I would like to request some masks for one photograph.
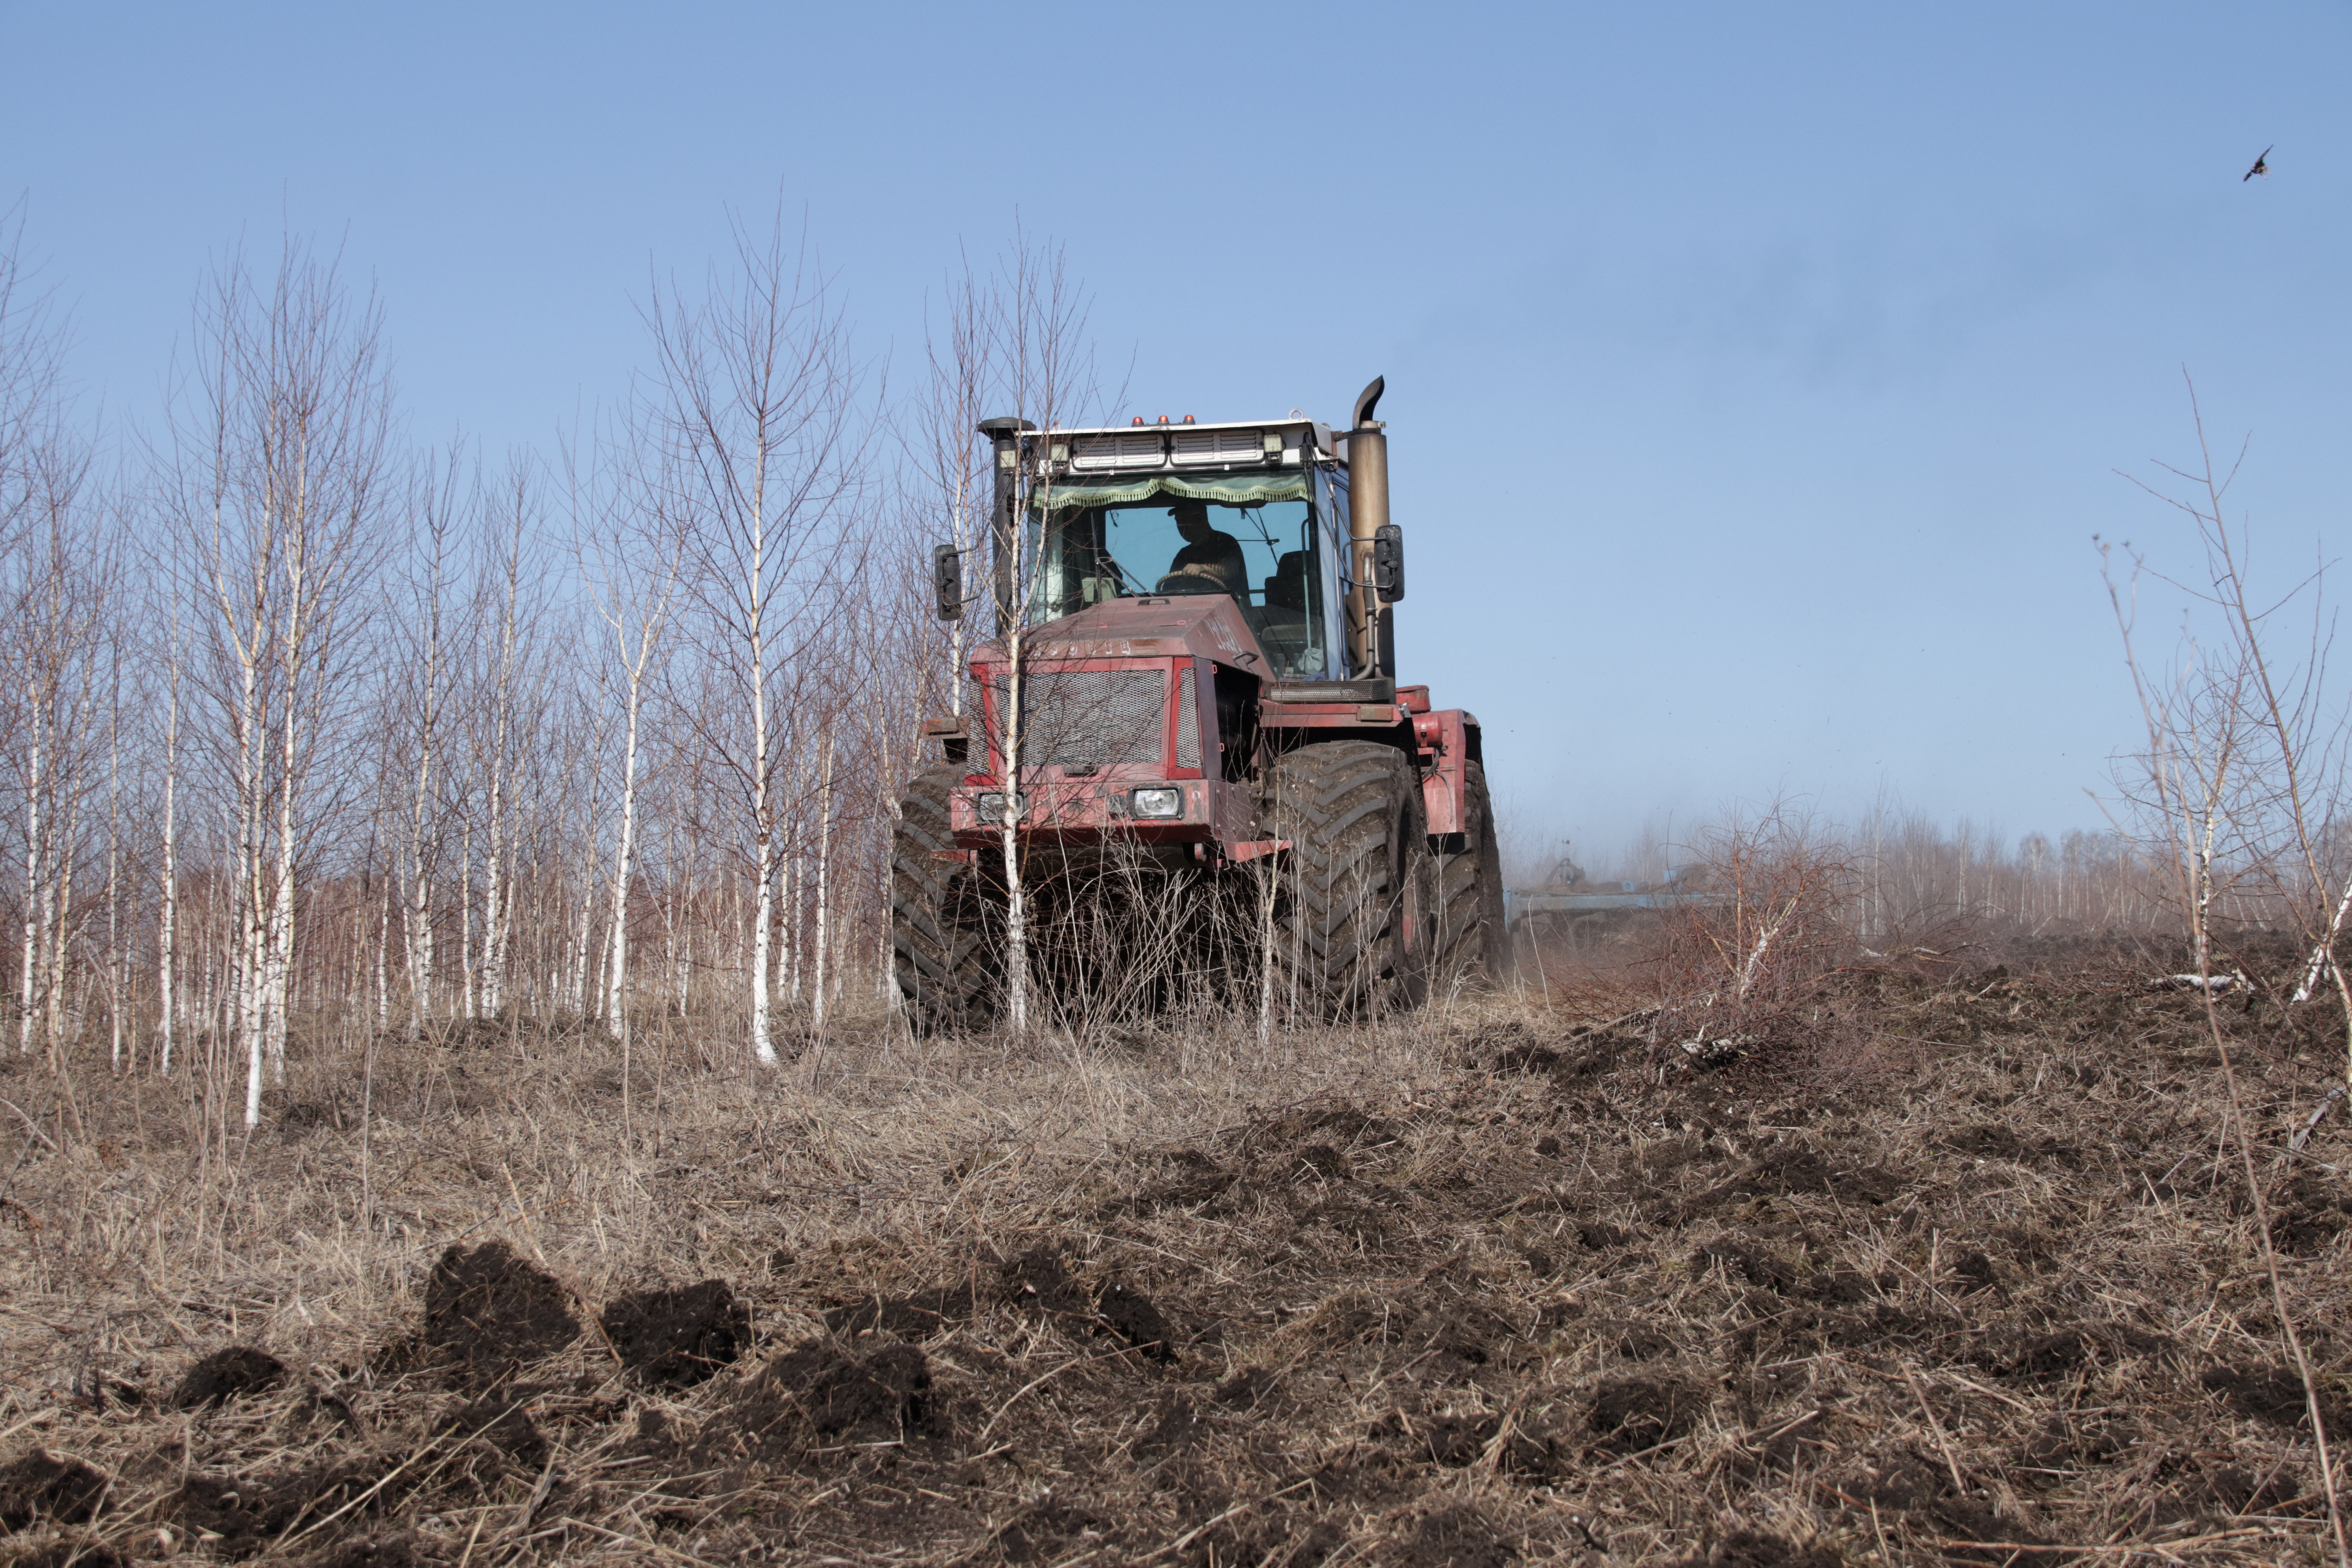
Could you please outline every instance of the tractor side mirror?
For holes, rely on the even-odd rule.
[[[1378,526],[1373,534],[1372,566],[1374,584],[1383,602],[1394,603],[1402,600],[1406,595],[1402,529],[1400,525],[1388,523]]]
[[[939,618],[944,621],[959,619],[962,616],[964,601],[960,552],[951,543],[935,546],[932,553],[934,584]]]

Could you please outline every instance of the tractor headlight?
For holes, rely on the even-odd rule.
[[[1003,792],[983,792],[974,797],[975,816],[981,823],[1001,823],[1003,819],[1005,796]]]
[[[1133,815],[1138,817],[1153,818],[1172,818],[1181,816],[1184,795],[1180,788],[1164,786],[1137,788],[1130,792],[1129,799]]]

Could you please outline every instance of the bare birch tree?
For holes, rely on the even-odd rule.
[[[198,300],[190,384],[174,401],[163,489],[167,522],[205,625],[204,692],[212,709],[207,751],[221,777],[233,842],[233,1013],[245,1069],[244,1123],[257,1123],[265,1074],[282,1070],[291,996],[297,862],[314,818],[308,789],[320,742],[352,692],[366,584],[380,561],[387,486],[391,390],[380,347],[381,313],[372,300],[354,306],[335,268],[289,240],[266,282],[234,258],[209,279]]]
[[[1000,394],[1009,402],[1011,428],[996,436],[993,463],[1009,476],[1004,510],[995,520],[998,637],[1006,654],[1001,689],[994,694],[996,750],[1003,760],[1004,793],[999,841],[1004,891],[1006,1022],[1017,1037],[1030,1026],[1030,919],[1019,832],[1030,805],[1023,781],[1027,663],[1037,561],[1029,547],[1028,513],[1050,514],[1050,478],[1040,477],[1019,432],[1080,421],[1095,393],[1092,355],[1086,342],[1087,301],[1067,273],[1065,253],[1058,246],[1033,247],[1024,237],[1012,249],[994,303],[992,355],[1001,372]]]
[[[935,539],[940,522],[959,558],[975,564],[985,551],[994,457],[977,433],[982,421],[992,415],[996,367],[996,295],[981,283],[968,259],[944,281],[944,322],[940,334],[927,337],[928,376],[912,403],[902,444],[915,481],[908,510],[919,522],[915,532],[925,544]],[[907,628],[915,646],[937,637],[949,712],[963,713],[971,619],[961,616],[943,622],[927,616]]]
[[[761,239],[738,226],[732,268],[712,273],[700,302],[689,304],[673,288],[656,287],[646,310],[658,367],[647,400],[666,436],[670,505],[684,544],[684,590],[696,650],[726,700],[677,707],[734,788],[752,873],[748,999],[751,1051],[762,1066],[779,1062],[772,1026],[776,884],[782,847],[783,709],[799,653],[820,631],[827,610],[822,591],[843,566],[847,512],[856,495],[862,435],[856,416],[856,378],[839,311],[805,247],[788,247],[780,221]]]
[[[157,1005],[157,1054],[160,1071],[167,1076],[173,1070],[177,1008],[179,878],[177,812],[181,765],[182,683],[184,647],[182,619],[183,599],[174,584],[167,588],[169,607],[165,619],[165,712],[162,734],[162,800],[156,955]]]
[[[481,695],[473,710],[475,765],[483,793],[483,932],[478,994],[484,1015],[499,1017],[508,1006],[516,883],[518,773],[528,762],[540,737],[539,713],[547,673],[536,644],[543,601],[537,567],[538,505],[535,466],[528,455],[514,454],[484,511],[478,614],[492,630],[480,643],[477,678]]]
[[[630,430],[614,445],[602,485],[573,477],[574,545],[590,603],[603,628],[620,689],[622,708],[619,801],[614,858],[604,1010],[614,1033],[627,1043],[628,905],[630,890],[638,871],[639,775],[646,700],[657,682],[658,664],[678,587],[681,537],[669,500],[672,478],[662,470],[663,443],[644,430]]]
[[[31,526],[58,446],[68,437],[63,397],[63,332],[47,299],[34,288],[26,262],[24,217],[22,205],[0,216],[0,554],[10,551]]]
[[[451,677],[446,620],[460,518],[458,451],[453,447],[443,462],[414,476],[406,519],[416,556],[410,587],[411,615],[397,665],[415,682],[405,704],[404,730],[411,750],[406,864],[408,900],[404,923],[410,991],[408,1037],[417,1038],[434,1011],[436,913],[434,890],[442,850],[441,795],[446,782],[439,775]]]
[[[31,515],[5,588],[9,610],[0,626],[0,734],[5,734],[17,794],[22,907],[19,1047],[27,1052],[41,1041],[53,1068],[61,1071],[69,1032],[68,968],[77,928],[76,874],[87,851],[85,802],[97,786],[107,675],[104,666],[110,598],[116,588],[117,552],[86,491],[89,461],[86,450],[63,438],[32,455],[28,493]]]

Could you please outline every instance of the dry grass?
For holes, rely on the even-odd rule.
[[[685,1043],[637,1053],[625,1117],[617,1047],[579,1032],[380,1050],[363,1216],[357,1082],[336,1063],[307,1068],[232,1166],[200,1184],[178,1101],[152,1082],[89,1089],[82,1140],[26,1152],[0,1203],[1,1516],[26,1496],[32,1452],[88,1463],[108,1487],[88,1520],[25,1523],[26,1550],[479,1564],[544,1561],[1278,1563],[2317,1562],[2322,1529],[2299,1384],[2289,1394],[2195,997],[2142,992],[2130,970],[2074,968],[1951,984],[1889,974],[1848,977],[1830,1058],[1790,1045],[1662,1082],[1648,1037],[1605,1027],[1607,984],[1584,986],[1585,1017],[1525,999],[1486,999],[1377,1027],[1286,1037],[1261,1061],[1250,1023],[1200,1020],[1091,1050],[844,1038],[788,1082],[711,1071]],[[511,1371],[420,1342],[436,1258],[494,1237],[560,1283],[579,1331]],[[2288,1292],[2330,1398],[2352,1416],[2343,1176],[2310,1163],[2267,1172]],[[751,1307],[751,1349],[700,1384],[647,1386],[594,1321],[628,1292],[719,1279]],[[2261,1012],[2229,1015],[2252,1125],[2277,1145],[2324,1083],[2336,1046]],[[278,1387],[187,1410],[168,1398],[198,1357],[240,1343],[288,1364]],[[2309,1152],[2342,1165],[2352,1141],[2331,1121]]]

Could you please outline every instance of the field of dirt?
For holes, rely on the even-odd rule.
[[[201,1162],[175,1089],[153,1082],[84,1085],[71,1136],[32,1067],[0,1079],[13,1108],[0,1211],[0,1526],[19,1563],[287,1560],[322,1564],[610,1563],[1349,1564],[1671,1563],[1807,1568],[1843,1564],[2333,1562],[2305,1385],[2289,1371],[2201,1002],[2105,963],[1944,977],[1863,973],[1843,982],[1821,1048],[1684,1055],[1592,1006],[1491,997],[1375,1027],[1281,1039],[1263,1057],[1244,1025],[1074,1047],[849,1043],[768,1082],[640,1045],[625,1081],[618,1048],[584,1031],[480,1030],[440,1046],[386,1047],[366,1113],[349,1062],[302,1066],[251,1140]],[[2224,1005],[2283,1279],[2331,1432],[2352,1435],[2352,1319],[2347,1312],[2352,1138],[2332,1119],[2292,1162],[2284,1140],[2343,1064],[2340,1021],[2287,1019],[2261,1000]]]

